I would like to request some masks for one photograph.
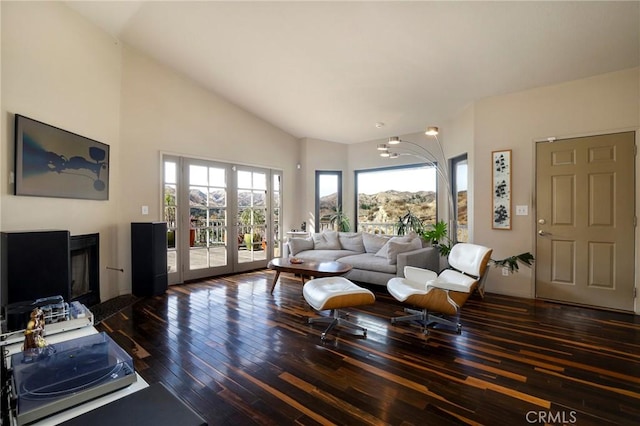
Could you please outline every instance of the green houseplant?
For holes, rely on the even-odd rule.
[[[414,214],[409,210],[408,210],[406,214],[400,217],[399,218],[397,224],[397,235],[404,235],[412,230],[418,234],[422,234],[424,230],[424,226],[422,220]]]
[[[449,255],[452,246],[452,242],[448,235],[447,224],[445,221],[441,220],[425,228],[424,228],[420,234],[423,239],[431,243],[435,247],[437,248],[440,255],[445,257]]]
[[[440,255],[444,257],[448,256],[453,245],[451,240],[448,235],[446,222],[440,221],[427,228],[425,228],[421,234],[422,238],[438,248]],[[491,258],[489,263],[496,267],[502,267],[508,269],[511,274],[519,271],[519,263],[529,266],[531,266],[535,260],[534,256],[529,252],[525,252],[520,254],[497,260]]]
[[[531,266],[535,260],[534,256],[530,252],[526,252],[518,255],[511,256],[504,259],[498,260],[491,259],[491,263],[496,267],[500,267],[507,268],[511,274],[519,271],[519,267],[518,264],[519,262],[528,266]]]
[[[329,217],[329,222],[334,229],[337,227],[337,230],[341,232],[346,232],[350,231],[350,222],[348,216],[346,216],[339,205],[335,209],[333,214]]]

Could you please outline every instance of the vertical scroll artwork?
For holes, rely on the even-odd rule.
[[[511,230],[511,150],[492,151],[492,183],[493,187],[492,220],[492,229]]]

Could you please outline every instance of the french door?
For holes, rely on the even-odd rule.
[[[168,223],[167,252],[170,284],[217,275],[239,272],[265,267],[269,259],[279,256],[282,238],[279,223],[281,215],[281,171],[173,156],[163,156],[163,194],[164,220]]]

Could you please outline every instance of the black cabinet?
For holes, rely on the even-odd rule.
[[[133,294],[140,297],[157,295],[162,294],[166,291],[168,285],[167,262],[167,224],[164,222],[135,222],[131,224],[131,250],[132,272],[132,290]]]

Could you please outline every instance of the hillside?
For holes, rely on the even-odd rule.
[[[408,192],[404,191],[389,190],[375,194],[358,194],[359,212],[358,223],[372,222],[377,223],[394,223],[409,210],[426,223],[434,223],[436,218],[435,193],[431,191]],[[336,193],[320,198],[320,217],[322,221],[328,221],[330,216],[334,213],[333,207],[336,203]],[[458,192],[459,220],[461,224],[466,225],[467,219],[467,191]],[[207,194],[193,189],[190,193],[190,206],[206,206]],[[214,206],[224,206],[225,198],[223,193],[212,193],[212,197]],[[249,205],[251,201],[247,198],[249,194],[242,193],[241,205]],[[173,188],[169,187],[164,191],[175,198]]]
[[[390,190],[373,194],[359,194],[358,200],[359,208],[358,222],[394,223],[409,210],[424,221],[428,223],[434,221],[436,216],[435,201],[435,193],[431,191],[409,192]],[[327,220],[333,212],[333,206],[335,205],[336,193],[325,197],[320,200],[320,216],[321,220]]]

